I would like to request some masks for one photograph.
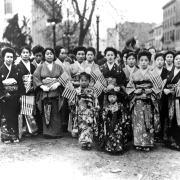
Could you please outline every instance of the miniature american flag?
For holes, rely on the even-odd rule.
[[[69,75],[64,71],[62,75],[58,78],[59,81],[65,88],[67,84],[70,79]]]
[[[100,95],[104,89],[104,87],[99,80],[97,80],[93,88],[98,98],[99,95],[100,97]]]
[[[73,86],[71,82],[69,81],[66,86],[63,92],[62,96],[72,101],[74,98],[76,94],[76,91]]]
[[[102,73],[99,69],[100,68],[96,68],[95,70],[90,73],[92,74],[90,74],[95,81],[99,80],[99,81],[102,85],[106,86],[106,81]]]
[[[148,75],[151,81],[152,82],[155,89],[162,89],[164,83],[163,82],[161,77],[157,72],[155,69],[151,74],[151,71]]]

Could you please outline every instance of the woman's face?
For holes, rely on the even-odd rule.
[[[167,64],[170,65],[172,65],[173,61],[173,55],[171,54],[167,54],[165,59]]]
[[[21,57],[24,61],[28,61],[30,57],[30,53],[28,49],[23,49],[21,53]]]
[[[147,56],[141,56],[139,60],[139,66],[143,69],[147,69],[147,68],[149,64],[149,60]]]
[[[174,63],[175,67],[180,68],[180,55],[177,55],[174,60]]]
[[[76,58],[79,63],[82,63],[85,59],[85,52],[83,51],[78,51],[76,55]]]
[[[50,63],[54,60],[54,55],[52,51],[51,50],[47,50],[45,53],[45,60]]]
[[[134,56],[132,55],[128,57],[127,61],[127,65],[131,66],[129,67],[134,67],[134,66],[136,62],[136,60]]]
[[[67,57],[67,54],[66,49],[61,49],[61,51],[59,55],[59,58],[64,61]]]
[[[161,68],[164,66],[164,58],[162,56],[158,56],[160,57],[156,58],[155,63],[156,67]]]
[[[4,57],[4,61],[8,67],[9,66],[12,65],[13,61],[13,54],[8,52],[7,52]]]
[[[117,95],[109,95],[108,97],[108,101],[112,104],[114,104],[117,100]]]
[[[106,56],[107,61],[109,64],[113,64],[115,60],[115,55],[113,51],[107,51]]]

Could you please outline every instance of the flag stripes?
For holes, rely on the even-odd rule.
[[[104,87],[99,80],[97,80],[93,88],[98,98],[99,95],[100,97],[100,95],[104,89]]]
[[[155,89],[162,89],[163,85],[163,82],[161,77],[160,76],[160,75],[153,76],[153,74],[149,73],[149,77],[151,81],[152,82]]]
[[[75,89],[71,89],[67,87],[66,87],[63,92],[62,96],[72,101],[74,98],[76,94],[76,93]]]
[[[20,114],[27,115],[28,115],[32,116],[35,103],[35,99],[34,96],[27,96],[23,95],[21,98],[21,110]]]
[[[64,71],[62,75],[58,78],[59,82],[65,87],[70,79],[69,75]]]

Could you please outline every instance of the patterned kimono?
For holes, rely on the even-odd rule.
[[[166,109],[165,114],[164,134],[164,144],[169,146],[171,147],[178,148],[180,151],[180,105],[179,103],[180,99],[179,88],[180,72],[178,72],[178,74],[174,76],[174,67],[168,76],[167,81],[165,87],[167,89],[169,89],[173,92],[167,95],[164,94],[165,100],[166,100],[166,104],[163,104],[164,108]],[[177,147],[178,145],[179,147],[179,148]]]
[[[154,132],[159,132],[160,128],[160,121],[159,108],[157,98],[157,92],[153,87],[153,85],[149,78],[148,74],[150,73],[148,69],[144,76],[139,69],[138,71],[133,74],[132,77],[131,82],[128,84],[127,91],[131,98],[130,106],[130,110],[132,114],[132,119],[134,142],[134,146],[139,147],[153,147],[154,143]],[[137,95],[133,92],[137,89],[142,89],[142,93]],[[147,89],[151,89],[153,93],[149,94],[146,94],[145,91]]]
[[[103,108],[103,113],[102,111],[100,112],[99,129],[99,140],[98,145],[100,150],[105,148],[105,150],[111,152],[115,152],[122,151],[125,146],[126,146],[127,140],[127,132],[129,128],[130,122],[130,117],[125,107],[123,107],[125,98],[126,95],[124,86],[125,86],[126,81],[126,77],[124,73],[120,67],[116,64],[115,63],[110,71],[106,62],[105,64],[100,67],[100,69],[104,76],[107,82],[107,86],[111,84],[115,86],[116,87],[121,87],[120,91],[118,95],[118,106],[117,104],[118,109],[116,115],[111,115],[113,114],[109,109],[109,104],[107,100],[107,95],[104,93],[101,94],[99,98],[101,108]],[[120,135],[122,141],[119,141],[120,139],[119,140]],[[104,115],[102,114],[107,114],[108,115]],[[118,116],[115,118],[113,117]],[[113,126],[112,124],[113,121]]]
[[[43,135],[50,137],[61,137],[63,133],[62,124],[63,119],[62,118],[62,111],[63,97],[61,96],[62,92],[62,91],[61,87],[59,87],[55,90],[44,92],[40,87],[41,85],[45,85],[49,87],[55,83],[58,82],[58,78],[60,77],[63,72],[63,70],[60,66],[53,62],[53,66],[51,71],[46,64],[46,62],[45,62],[40,66],[38,67],[34,73],[33,78],[33,82],[34,88],[37,93],[36,102],[39,109],[42,115],[43,123]],[[49,105],[48,111],[46,108]],[[48,77],[48,81],[47,83],[47,79]]]
[[[117,103],[117,102],[114,104],[110,104],[104,108],[103,107],[102,117],[101,117],[103,121],[101,125],[101,130],[99,136],[99,148],[104,148],[106,151],[111,152],[118,152],[122,151],[126,148],[127,144],[127,137],[129,129],[129,125],[128,116],[125,109],[122,104],[123,103]]]
[[[91,65],[88,61],[84,61],[82,64],[83,69],[84,67],[85,72],[89,72],[89,74],[97,68],[99,68],[99,66],[94,62],[91,63]],[[93,87],[95,83],[94,79],[91,77],[89,87]]]
[[[1,101],[0,99],[1,111],[1,140],[4,141],[13,141],[19,139],[18,119],[18,116],[20,112],[20,104],[19,102],[20,96],[24,90],[22,79],[19,71],[13,66],[12,65],[11,70],[8,69],[5,64],[3,64],[0,69],[0,95]],[[5,84],[3,83],[5,79],[6,80],[10,79],[13,78],[16,82],[17,83],[9,84]],[[8,92],[11,96],[9,97],[4,97]]]
[[[96,135],[96,137],[98,132],[97,127],[97,125],[96,118],[98,114],[99,106],[97,98],[95,95],[94,90],[91,88],[87,88],[83,89],[80,87],[76,89],[77,95],[76,93],[75,99],[73,104],[75,105],[75,113],[72,124],[72,132],[74,133],[78,133],[79,135],[79,143],[82,144],[92,143],[93,141],[93,135]]]

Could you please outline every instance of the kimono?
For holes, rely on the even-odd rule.
[[[2,142],[6,141],[10,141],[12,142],[19,139],[18,117],[18,116],[20,112],[20,105],[19,100],[21,95],[24,90],[23,84],[20,72],[12,65],[11,69],[10,70],[5,66],[7,65],[3,64],[0,69],[0,95],[1,115],[1,138]],[[11,82],[7,83],[4,82],[9,80],[13,80],[12,84]],[[9,97],[5,97],[5,96],[8,92],[11,96]]]
[[[129,129],[129,123],[128,118],[129,118],[125,108],[124,108],[122,103],[115,102],[117,103],[113,104],[110,104],[104,108],[103,107],[102,116],[99,118],[102,118],[100,125],[99,142],[99,149],[104,149],[108,152],[110,152],[114,153],[124,151],[127,146],[127,137]]]
[[[118,94],[118,117],[116,117],[116,120],[113,119],[112,116],[113,113],[110,111],[108,112],[108,116],[104,116],[102,112],[106,112],[109,108],[109,104],[107,98],[107,94],[103,93],[99,96],[100,106],[103,110],[100,111],[100,118],[98,126],[99,126],[99,139],[98,143],[99,149],[104,149],[111,152],[115,152],[122,151],[125,146],[126,146],[127,140],[127,133],[126,129],[128,129],[130,124],[130,117],[128,114],[126,107],[124,109],[124,102],[126,97],[125,86],[126,81],[126,77],[122,69],[116,64],[115,63],[110,71],[106,62],[104,65],[100,67],[101,72],[102,72],[107,83],[107,86],[111,84],[115,86],[116,87],[120,87],[120,91]],[[120,135],[123,140],[123,142],[118,140],[118,139]],[[111,126],[113,121],[115,121],[115,124],[116,125]],[[108,146],[107,143],[107,139],[108,139]],[[106,125],[105,123],[106,120]],[[124,133],[119,133],[122,132]]]
[[[173,92],[167,95],[165,93],[164,95],[166,102],[166,104],[163,104],[166,110],[164,113],[165,114],[164,131],[164,144],[173,148],[176,148],[180,150],[180,112],[179,103],[180,99],[179,88],[180,72],[176,73],[178,74],[174,76],[174,69],[172,69],[167,78],[167,81],[165,87],[167,89],[169,89]]]
[[[125,66],[123,69],[124,72],[126,76],[126,86],[129,82],[130,78],[131,77],[133,73],[134,73],[139,69],[135,66],[134,65],[134,69],[132,73],[131,74],[128,68],[128,66]]]
[[[92,144],[93,142],[93,135],[96,135],[96,137],[98,133],[97,124],[96,120],[97,121],[96,117],[98,116],[99,107],[98,100],[95,94],[93,89],[88,87],[88,88],[83,89],[80,87],[76,89],[77,94],[76,95],[73,103],[75,107],[75,114],[72,123],[72,133],[78,134],[79,143],[82,144],[88,144],[88,143]]]
[[[55,83],[58,82],[58,78],[60,77],[63,72],[63,70],[60,66],[53,62],[52,70],[49,69],[45,61],[42,65],[37,68],[33,75],[33,85],[37,95],[36,99],[36,103],[39,110],[42,116],[43,124],[43,135],[49,137],[62,137],[63,132],[62,125],[63,120],[62,117],[62,113],[63,97],[61,96],[62,92],[62,90],[60,86],[55,90],[44,92],[40,87],[41,85],[45,85],[49,87]]]
[[[160,120],[159,107],[158,103],[157,94],[160,92],[153,88],[153,85],[148,75],[150,72],[148,68],[146,72],[143,76],[140,69],[134,73],[133,72],[132,78],[126,89],[128,94],[129,94],[131,99],[130,104],[130,112],[132,115],[133,137],[133,142],[135,147],[153,147],[154,143],[154,132],[156,133],[160,131],[161,126],[160,125]],[[142,93],[140,94],[135,94],[134,91],[138,89],[142,89]],[[145,93],[146,89],[151,89],[153,93],[147,94]]]
[[[158,143],[158,141],[161,142],[162,142],[163,139],[164,127],[165,111],[166,113],[168,110],[165,104],[167,104],[168,103],[163,93],[162,94],[159,98],[160,115],[161,128],[160,132],[156,133],[155,134],[155,139]],[[167,78],[169,71],[165,68],[163,67],[162,71],[160,75],[161,78],[163,82],[165,82]]]
[[[29,71],[25,65],[24,64],[22,59],[16,66],[21,75],[21,77],[23,81],[24,91],[22,93],[25,97],[28,96],[32,96],[30,97],[35,98],[35,94],[34,92],[32,78],[32,74],[33,74],[35,70],[35,66],[34,65],[30,63],[30,69]],[[27,133],[26,132],[33,134],[36,134],[38,130],[38,129],[35,118],[36,112],[35,105],[33,105],[33,110],[32,115],[25,115],[19,116],[19,121],[23,121],[22,124],[23,133]],[[28,132],[27,130],[28,128]]]
[[[38,65],[37,63],[35,59],[34,59],[32,63],[34,65],[35,69],[40,65],[43,63],[41,61]]]
[[[105,85],[107,86],[111,84],[115,86],[115,87],[119,87],[121,88],[120,92],[121,90],[121,95],[120,99],[123,100],[124,100],[124,99],[126,95],[125,91],[126,79],[125,73],[123,71],[118,65],[114,63],[114,64],[111,70],[110,71],[107,63],[103,64],[105,65],[100,66],[100,71],[101,71],[103,75],[106,80],[107,84]],[[103,108],[103,106],[106,106],[107,102],[107,97],[104,93],[101,93],[100,97],[99,95],[99,103],[101,108]]]
[[[82,68],[83,67],[85,72],[89,73],[89,74],[97,68],[99,68],[99,66],[94,62],[90,63],[92,64],[88,63],[88,61],[84,61],[82,64]],[[91,87],[93,87],[95,83],[94,79],[91,77],[89,85]]]

